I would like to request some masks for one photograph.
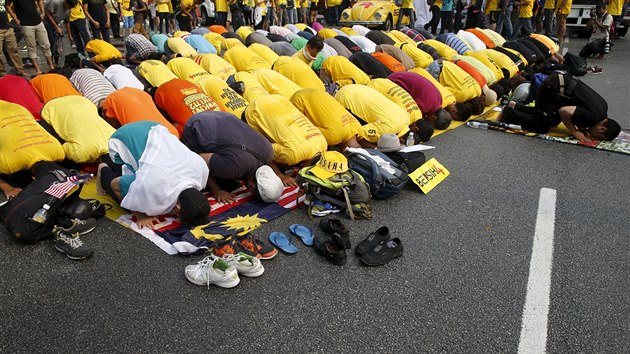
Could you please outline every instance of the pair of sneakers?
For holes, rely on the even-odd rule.
[[[256,258],[265,260],[274,258],[279,251],[272,246],[264,242],[250,233],[242,236],[231,236],[223,240],[214,240],[213,256],[222,257],[226,254],[235,254],[241,252]]]
[[[88,258],[93,254],[93,250],[84,244],[80,237],[80,236],[88,233],[94,230],[96,226],[96,219],[90,218],[86,220],[72,219],[68,221],[66,225],[55,225],[53,228],[53,233],[54,237],[53,242],[56,250],[66,255],[67,258],[74,260],[82,260]]]
[[[351,244],[349,236],[349,229],[338,219],[330,218],[332,219],[325,219],[320,221],[320,228],[326,233],[323,235],[317,235],[314,237],[313,246],[316,252],[335,265],[344,265],[347,261],[347,257],[346,250],[351,248]]]
[[[384,226],[371,233],[355,247],[355,252],[363,264],[370,266],[378,266],[383,265],[395,258],[403,255],[403,248],[400,238],[391,238],[391,236],[388,227]]]
[[[186,266],[184,274],[187,280],[197,285],[206,285],[209,287],[210,283],[223,288],[232,288],[238,285],[240,282],[239,274],[248,277],[258,277],[264,273],[264,268],[259,259],[242,252],[235,254],[224,254],[221,258],[213,255],[208,256],[196,264]]]

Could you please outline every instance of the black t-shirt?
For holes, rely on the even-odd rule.
[[[108,12],[105,7],[105,0],[86,0],[88,11],[92,18],[99,23],[103,23],[107,21]]]
[[[286,38],[280,35],[269,33],[266,38],[273,42],[289,42]]]
[[[417,48],[420,49],[430,55],[433,59],[434,60],[441,60],[442,58],[438,51],[434,48],[426,44],[418,41]]]
[[[374,42],[374,43],[378,45],[381,44],[389,44],[394,45],[395,41],[386,34],[378,30],[371,30],[364,36],[367,38]]]
[[[359,46],[349,38],[344,36],[339,35],[333,38],[337,39],[340,42],[349,50],[353,53],[360,52],[362,52],[362,50],[360,46]]]
[[[379,61],[371,55],[367,53],[363,52],[358,52],[351,55],[348,59],[355,65],[361,69],[365,73],[373,78],[387,78],[393,72]]]
[[[536,54],[536,59],[537,57],[536,63],[541,63],[545,61],[546,60],[545,56],[537,46],[532,42],[522,38],[518,40],[521,44],[526,46],[531,51]]]
[[[16,14],[21,26],[35,26],[41,23],[41,19],[40,15],[38,11],[38,5],[36,0],[12,0],[7,2],[7,7],[11,1],[14,5],[14,7]]]
[[[495,50],[506,55],[517,65],[519,70],[523,70],[525,68],[525,64],[519,56],[501,47],[496,47],[492,49]]]
[[[539,62],[535,52],[531,51],[527,46],[517,41],[507,41],[501,46],[515,50],[521,54],[527,61],[529,65]]]
[[[8,17],[4,4],[4,0],[0,0],[0,29],[5,30],[10,28]]]
[[[551,52],[547,46],[543,43],[532,37],[524,37],[523,40],[531,43],[535,45],[540,51],[543,55],[545,60],[549,59],[552,56]]]

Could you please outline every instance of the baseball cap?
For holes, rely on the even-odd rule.
[[[284,186],[281,180],[275,173],[271,167],[267,165],[263,165],[257,169],[255,174],[258,193],[261,200],[268,203],[277,202],[280,198],[284,190]]]
[[[316,165],[312,167],[310,171],[316,176],[322,179],[327,179],[338,173],[342,173],[348,171],[348,164],[347,159],[344,155],[339,152],[335,151],[326,151],[322,156]]]

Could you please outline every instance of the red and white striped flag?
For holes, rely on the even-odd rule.
[[[82,175],[77,175],[68,177],[66,181],[53,184],[44,192],[59,199],[64,197],[76,186],[83,183],[87,182],[92,175],[90,174],[86,174]]]

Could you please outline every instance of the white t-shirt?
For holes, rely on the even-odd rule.
[[[357,34],[361,36],[365,36],[370,30],[370,29],[364,26],[360,25],[353,25],[352,28]]]
[[[326,58],[332,56],[337,56],[338,54],[336,50],[328,44],[324,43],[324,46],[321,52],[325,59]]]
[[[375,43],[366,37],[359,35],[353,35],[349,37],[354,42],[360,47],[361,47],[362,51],[368,53],[372,53],[376,51],[376,43]]]
[[[475,35],[473,33],[462,30],[460,30],[457,34],[457,36],[461,38],[473,51],[478,51],[487,49],[485,44]]]
[[[612,25],[613,19],[612,15],[611,15],[607,13],[603,16],[603,19],[599,19],[599,20],[603,25],[608,27],[608,29],[607,30],[603,30],[597,26],[594,26],[595,30],[591,35],[589,42],[599,39],[603,39],[608,40],[609,38],[610,26]]]
[[[125,87],[135,88],[140,90],[144,90],[144,86],[136,77],[130,69],[124,66],[118,64],[114,64],[107,68],[103,74],[106,79],[118,90]]]

